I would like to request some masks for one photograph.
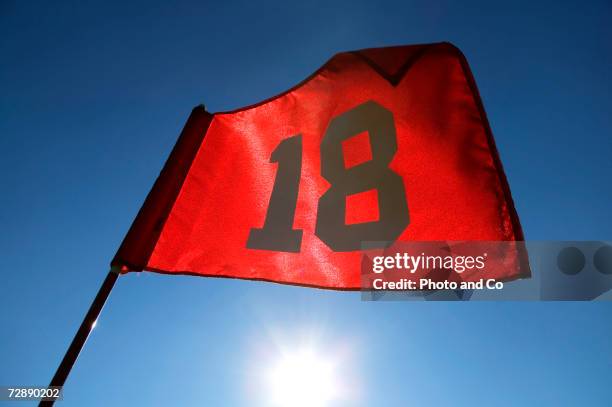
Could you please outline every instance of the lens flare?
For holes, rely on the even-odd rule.
[[[330,361],[325,359],[311,350],[302,350],[289,354],[284,354],[269,372],[269,380],[271,400],[275,407],[325,407],[336,398],[337,383],[335,379],[334,364]]]

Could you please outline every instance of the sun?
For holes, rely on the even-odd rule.
[[[272,405],[276,407],[327,407],[337,397],[337,383],[335,375],[335,367],[333,363],[310,349],[305,349],[282,355],[270,371],[268,377]]]

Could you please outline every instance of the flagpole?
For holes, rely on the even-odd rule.
[[[111,292],[120,273],[119,267],[112,267],[107,275],[82,322],[50,383],[49,387],[55,386],[62,387],[64,384],[82,349],[99,316],[102,309]],[[45,400],[39,403],[39,407],[44,407],[53,406],[54,402]]]

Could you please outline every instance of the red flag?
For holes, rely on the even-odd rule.
[[[460,51],[448,43],[435,44],[371,49],[337,54],[306,80],[285,93],[255,105],[229,112],[209,114],[200,106],[193,111],[175,147],[112,263],[126,272],[147,270],[165,273],[241,278],[337,289],[359,289],[363,242],[426,241],[438,240],[457,241],[474,240],[507,241],[523,240],[523,235],[489,125],[468,64]],[[525,271],[498,271],[498,278],[514,278]]]

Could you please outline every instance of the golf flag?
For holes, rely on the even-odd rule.
[[[441,241],[521,241],[523,234],[480,97],[464,55],[449,43],[369,49],[337,54],[303,82],[288,91],[260,103],[234,111],[210,114],[202,106],[194,109],[176,145],[112,262],[124,272],[149,270],[163,273],[240,278],[336,289],[359,289],[364,243],[384,246],[396,242]],[[514,267],[490,271],[489,278],[512,279],[526,271]]]

